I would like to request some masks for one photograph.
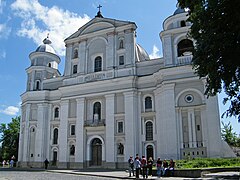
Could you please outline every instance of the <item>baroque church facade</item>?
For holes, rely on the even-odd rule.
[[[195,157],[228,157],[234,155],[226,143],[221,140],[219,111],[217,97],[206,98],[204,94],[205,80],[198,77],[193,71],[191,64],[194,41],[186,38],[190,25],[187,21],[186,12],[179,8],[163,22],[163,31],[159,33],[163,46],[163,58],[150,59],[146,52],[136,41],[136,31],[137,27],[134,22],[124,21],[102,17],[100,10],[96,17],[80,28],[73,34],[65,39],[66,51],[64,75],[60,74],[58,70],[60,59],[51,46],[51,41],[47,37],[36,50],[29,55],[31,65],[26,69],[27,75],[27,90],[21,95],[22,103],[22,114],[20,132],[19,153],[18,158],[20,166],[41,167],[46,158],[51,162],[50,166],[55,166],[59,168],[87,168],[91,167],[118,168],[126,167],[129,156],[142,155],[149,157],[167,159],[182,159],[188,156]]]

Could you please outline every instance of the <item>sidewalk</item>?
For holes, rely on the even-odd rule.
[[[128,172],[124,171],[118,171],[104,170],[98,171],[100,170],[90,170],[92,171],[84,170],[47,170],[48,172],[57,173],[61,173],[78,175],[93,176],[109,178],[124,179],[135,179],[135,177],[129,177],[128,174],[129,176]],[[175,177],[163,177],[160,179],[177,180],[183,180],[204,179],[208,180],[219,179],[240,179],[240,172],[221,172],[217,173],[213,173],[205,174],[204,177],[200,178],[193,178]],[[151,177],[148,177],[148,179],[159,179],[155,176]],[[140,174],[140,179],[143,179],[141,175]]]

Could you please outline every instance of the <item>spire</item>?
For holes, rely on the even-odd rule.
[[[43,41],[44,44],[51,44],[52,43],[49,39],[49,34],[48,32],[47,36]]]
[[[96,16],[95,17],[103,18],[102,14],[101,13],[100,8],[103,6],[100,5],[97,7],[99,10]]]

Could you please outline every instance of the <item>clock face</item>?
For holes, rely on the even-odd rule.
[[[187,103],[191,103],[193,100],[194,99],[192,95],[190,94],[189,94],[184,97],[186,98],[184,98]]]

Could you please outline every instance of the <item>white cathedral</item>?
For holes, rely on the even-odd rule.
[[[191,24],[186,22],[187,16],[185,11],[179,8],[163,22],[163,31],[159,33],[163,47],[163,58],[150,59],[147,53],[136,41],[137,25],[133,22],[117,20],[103,17],[100,11],[94,18],[65,40],[66,50],[64,75],[60,74],[58,70],[60,59],[51,46],[51,41],[47,37],[36,50],[29,55],[31,65],[26,69],[27,75],[27,90],[21,95],[22,103],[22,112],[18,160],[21,167],[42,167],[46,158],[50,161],[50,165],[59,168],[89,168],[93,167],[112,168],[121,168],[126,167],[129,156],[142,155],[148,157],[167,159],[182,159],[188,156],[195,157],[233,157],[233,153],[227,144],[221,140],[219,111],[217,97],[206,98],[204,94],[205,79],[201,79],[194,73],[191,64],[194,41],[186,37]]]

